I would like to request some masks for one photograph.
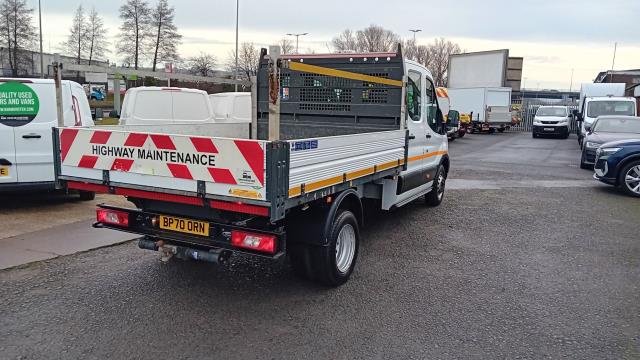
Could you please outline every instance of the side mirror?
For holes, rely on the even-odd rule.
[[[118,118],[119,120],[120,116],[120,115],[117,114],[116,110],[113,110],[109,112],[109,117],[112,118]]]
[[[446,133],[446,123],[442,112],[438,107],[436,110],[436,122],[438,125],[439,130],[440,128],[440,133],[442,134]]]
[[[589,133],[591,133],[592,127],[591,125],[586,124],[585,126],[585,130]]]

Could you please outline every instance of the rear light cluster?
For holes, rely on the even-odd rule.
[[[124,227],[129,227],[129,214],[126,212],[108,209],[97,209],[97,221],[104,224],[114,225]]]
[[[243,232],[245,231],[232,230],[231,235],[231,242],[233,246],[248,249],[272,254],[276,252],[276,236],[272,235],[259,234],[255,233]]]

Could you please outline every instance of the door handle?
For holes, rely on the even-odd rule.
[[[426,137],[427,139],[431,139],[432,135],[431,137],[431,134],[427,134]]]
[[[411,133],[408,137],[409,140],[412,140],[416,138],[415,135],[411,135]]]
[[[41,135],[35,134],[25,134],[27,135],[23,135],[22,138],[27,139],[37,139],[41,138]]]

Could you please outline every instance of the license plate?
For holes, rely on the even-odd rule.
[[[544,128],[544,131],[553,131],[556,129],[554,128]]]
[[[0,167],[0,177],[8,177],[9,175],[9,168],[7,167]]]
[[[200,221],[180,218],[165,216],[160,216],[160,222],[159,227],[162,229],[191,234],[205,236],[209,236],[209,223]]]

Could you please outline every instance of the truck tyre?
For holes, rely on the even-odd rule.
[[[640,184],[636,179],[640,178],[640,160],[635,160],[626,165],[618,175],[618,183],[620,188],[628,195],[635,197],[640,197],[640,188],[637,188]]]
[[[85,201],[90,201],[95,199],[95,192],[85,191],[79,191],[79,194],[80,200]]]
[[[344,284],[350,277],[354,269],[359,249],[359,230],[357,218],[350,210],[342,210],[335,217],[329,227],[329,230],[326,236],[328,242],[327,246],[318,246],[310,245],[301,247],[294,251],[291,258],[294,269],[308,278],[329,286],[338,286]],[[293,260],[293,256],[301,257]]]
[[[425,195],[425,201],[426,205],[433,207],[440,205],[443,199],[445,190],[446,180],[447,174],[443,165],[440,164],[437,171],[433,182],[433,186],[431,191]]]

